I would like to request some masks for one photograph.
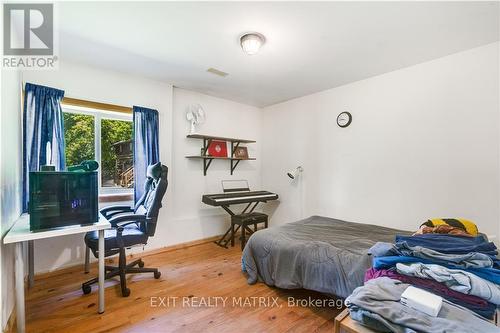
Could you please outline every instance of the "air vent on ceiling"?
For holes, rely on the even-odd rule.
[[[215,75],[217,75],[221,77],[225,77],[229,74],[227,73],[214,68],[210,68],[206,70],[208,71],[207,72],[211,73]]]

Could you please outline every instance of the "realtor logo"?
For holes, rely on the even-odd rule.
[[[40,69],[41,68],[54,68],[54,63],[57,59],[54,54],[54,5],[47,3],[35,3],[31,4],[15,3],[3,4],[3,63],[3,67],[17,68],[22,67],[23,69],[30,68]]]

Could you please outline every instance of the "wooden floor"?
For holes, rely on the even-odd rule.
[[[97,314],[97,290],[95,286],[91,294],[83,295],[80,288],[81,283],[96,275],[95,265],[89,274],[84,274],[82,268],[72,268],[36,278],[34,287],[27,292],[27,332],[191,332],[333,332],[334,317],[342,310],[332,307],[288,306],[288,298],[292,296],[295,300],[322,299],[325,304],[330,300],[321,294],[303,290],[289,291],[269,287],[262,283],[247,285],[245,276],[241,271],[241,252],[238,245],[229,249],[222,249],[211,242],[187,248],[143,256],[146,267],[158,267],[163,275],[156,281],[151,274],[130,275],[128,285],[132,293],[127,299],[120,296],[118,280],[107,280],[106,285],[106,312],[101,315]],[[270,307],[255,305],[247,297],[258,297],[274,306]],[[225,305],[220,298],[216,307],[214,297],[228,297]],[[238,305],[240,296],[242,301],[243,306]],[[170,296],[170,304],[165,304]],[[275,299],[279,305],[272,304]],[[177,297],[175,306],[172,302]]]

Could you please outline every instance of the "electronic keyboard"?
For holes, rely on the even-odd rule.
[[[241,186],[230,188],[225,188],[223,183],[224,194],[207,194],[202,196],[202,202],[208,205],[221,207],[229,214],[233,217],[236,215],[230,208],[231,205],[243,204],[247,204],[243,211],[239,214],[251,214],[259,203],[278,199],[278,194],[267,191],[249,191],[248,184],[245,186]],[[234,246],[234,236],[240,227],[240,225],[235,229],[232,223],[224,235],[217,241],[214,242],[220,246],[227,248],[227,244],[231,241]],[[225,181],[228,182],[235,182],[233,181]],[[254,232],[257,228],[256,226]]]
[[[266,191],[245,191],[243,192],[235,192],[219,194],[208,194],[202,196],[202,202],[208,205],[215,206],[227,206],[237,204],[253,203],[264,202],[278,199],[278,194]]]

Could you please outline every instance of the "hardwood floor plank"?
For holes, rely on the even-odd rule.
[[[332,332],[335,317],[341,310],[334,307],[288,306],[288,298],[301,299],[330,299],[318,293],[302,290],[283,290],[262,284],[248,285],[245,276],[241,271],[241,252],[238,245],[228,249],[220,248],[211,242],[189,246],[143,256],[146,267],[157,267],[162,273],[160,280],[155,280],[151,274],[137,274],[128,276],[128,285],[132,294],[127,298],[121,297],[118,279],[106,281],[106,313],[97,315],[97,291],[95,286],[90,295],[82,295],[81,283],[95,276],[97,272],[96,264],[92,265],[89,274],[83,274],[83,267],[74,267],[35,277],[35,287],[27,291],[27,332],[34,332],[169,332],[218,332]],[[158,306],[159,298],[170,299],[171,304]],[[247,300],[258,300],[254,303],[243,303]],[[175,296],[177,304],[172,304]],[[219,304],[214,303],[218,298]]]

